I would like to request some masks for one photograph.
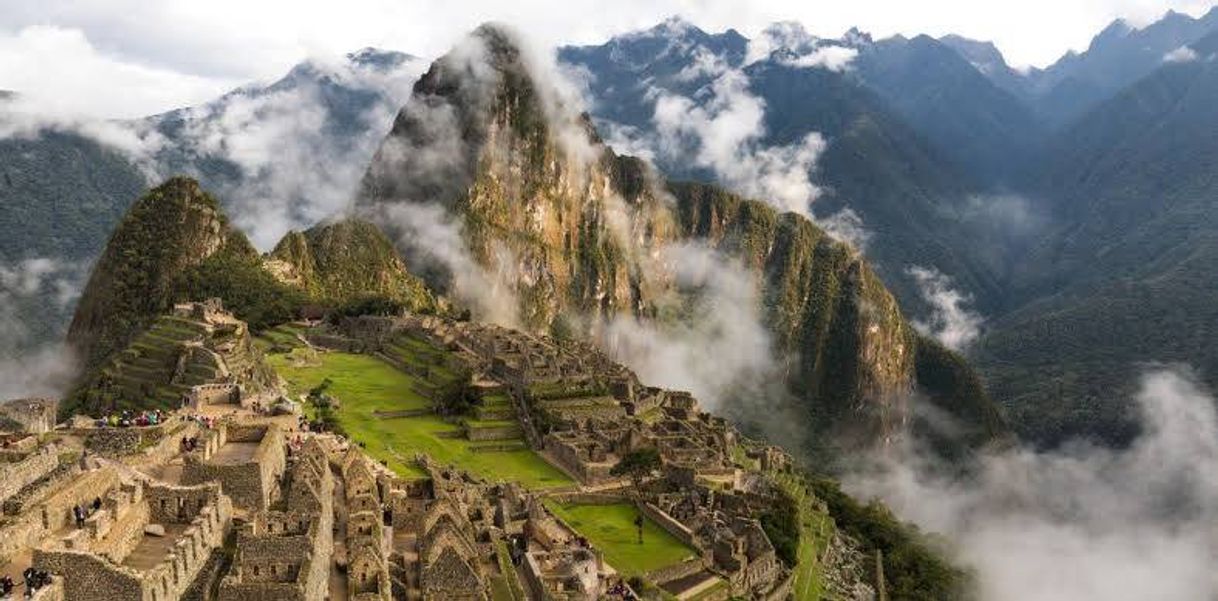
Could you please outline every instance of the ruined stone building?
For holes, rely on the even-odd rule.
[[[52,399],[39,398],[8,400],[0,403],[0,433],[16,433],[23,432],[33,434],[43,434],[51,431],[55,428],[58,402]]]
[[[169,486],[137,481],[133,483],[121,483],[105,492],[101,508],[85,520],[85,527],[70,530],[58,540],[34,549],[33,566],[63,576],[65,597],[77,601],[106,601],[116,599],[147,601],[177,600],[187,590],[214,550],[220,547],[231,525],[232,505],[216,482],[194,486]],[[71,511],[66,507],[58,507],[60,511]]]
[[[309,601],[327,598],[329,594],[329,578],[333,553],[334,501],[335,485],[326,450],[316,439],[310,437],[292,459],[283,496],[275,508],[258,512],[238,532],[232,565],[220,586],[219,601],[250,601],[262,599],[273,599],[285,601]]]

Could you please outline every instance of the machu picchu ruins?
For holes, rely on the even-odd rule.
[[[690,394],[650,387],[591,345],[431,315],[361,316],[291,322],[255,337],[215,300],[177,305],[101,368],[82,394],[105,400],[97,417],[74,416],[55,425],[53,400],[22,400],[0,405],[10,427],[4,434],[0,557],[5,573],[19,582],[27,571],[49,577],[31,596],[40,600],[351,600],[698,599],[788,599],[802,567],[780,559],[759,517],[799,479],[786,452],[741,436],[726,420],[704,413]],[[366,417],[389,425],[427,423],[437,431],[379,447],[345,416],[360,402],[339,385],[302,386],[274,370],[324,371],[326,358],[371,360],[403,378],[410,388],[396,391],[423,402],[369,406]],[[842,534],[827,533],[816,570],[835,573],[823,583],[826,598],[870,599],[876,596],[862,561]],[[526,482],[496,476],[495,459],[510,457],[550,476]],[[624,457],[653,449],[660,461],[645,472],[630,477],[614,470]],[[604,511],[614,516],[617,539],[582,521],[581,514]],[[660,549],[656,560],[635,557],[639,547]]]

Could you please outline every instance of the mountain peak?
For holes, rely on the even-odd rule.
[[[178,280],[182,273],[221,251],[253,259],[258,254],[242,233],[232,227],[215,199],[201,188],[196,180],[185,177],[174,177],[149,191],[133,204],[114,232],[93,271],[82,295],[68,334],[68,341],[80,354],[88,368],[97,365],[115,350],[122,348],[154,318],[167,309],[174,300]]]
[[[371,47],[366,47],[346,55],[347,60],[356,66],[384,70],[393,69],[418,57],[402,52]]]

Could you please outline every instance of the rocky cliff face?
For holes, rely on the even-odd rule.
[[[359,206],[401,240],[416,234],[402,224],[413,220],[412,210],[431,206],[460,217],[461,240],[472,260],[494,274],[507,274],[512,306],[507,321],[536,330],[548,329],[565,310],[596,317],[622,312],[647,313],[651,286],[644,265],[645,251],[673,237],[673,225],[665,207],[637,181],[623,181],[622,159],[596,142],[587,121],[568,113],[534,83],[522,52],[501,30],[484,26],[460,49],[438,60],[415,86],[413,99],[400,113],[364,179]],[[452,289],[451,275],[438,274],[428,280],[439,290]],[[427,254],[428,250],[405,240],[407,252]]]
[[[323,223],[303,232],[291,232],[284,237],[264,261],[264,267],[282,282],[304,290],[309,297],[322,304],[339,305],[367,297],[379,297],[399,302],[414,311],[431,311],[437,307],[436,300],[420,279],[411,274],[397,251],[377,226],[365,221],[348,219]]]
[[[655,319],[661,302],[675,291],[662,253],[670,244],[694,242],[739,259],[757,275],[762,293],[760,309],[797,398],[814,431],[829,431],[853,441],[886,441],[907,430],[914,412],[906,405],[914,398],[943,399],[942,390],[919,398],[915,353],[919,338],[902,316],[897,303],[860,256],[801,216],[779,213],[764,203],[744,199],[707,184],[665,184],[639,160],[617,156],[601,144],[584,119],[572,116],[535,76],[536,69],[503,31],[485,26],[474,33],[470,42],[437,61],[420,81],[366,174],[358,206],[371,218],[388,228],[407,251],[418,252],[419,216],[439,211],[453,219],[473,262],[486,272],[498,274],[513,288],[519,325],[535,330],[546,330],[570,315],[592,332],[606,319],[622,315]],[[983,391],[971,391],[966,404],[991,406]],[[430,281],[442,290],[452,283],[440,275]]]
[[[245,257],[257,257],[257,253],[243,234],[232,227],[214,199],[189,178],[174,178],[150,190],[133,205],[111,236],[89,279],[69,329],[68,342],[78,353],[87,371],[96,367],[113,352],[126,346],[173,303],[181,274],[219,253]]]

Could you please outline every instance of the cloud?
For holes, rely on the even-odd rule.
[[[66,315],[78,296],[88,265],[44,257],[36,257],[10,264],[0,264],[0,347],[0,400],[29,396],[57,396],[65,391],[75,374],[77,365],[69,350],[62,343],[33,344],[31,340],[35,333],[31,328],[50,318]]]
[[[922,298],[931,306],[931,314],[926,320],[912,319],[911,324],[921,332],[936,339],[945,346],[954,350],[962,350],[974,341],[979,335],[983,319],[966,306],[972,301],[970,296],[954,288],[951,278],[935,269],[918,266],[911,266],[905,271],[915,280]]]
[[[822,68],[837,72],[845,71],[858,53],[857,49],[840,45],[831,40],[823,40],[808,33],[801,23],[787,21],[773,24],[766,28],[755,38],[749,41],[745,61],[746,65],[769,59],[784,65],[799,68]]]
[[[180,156],[191,169],[206,167],[218,159],[234,164],[241,174],[236,178],[214,177],[212,183],[236,222],[259,248],[267,250],[288,231],[307,228],[346,209],[373,153],[390,128],[395,114],[408,99],[411,86],[426,64],[411,59],[388,67],[362,66],[355,60],[311,60],[296,68],[284,81],[269,87],[248,87],[207,104],[170,115],[170,120],[183,120],[173,151],[162,157],[164,171],[180,168],[176,164]]]
[[[742,265],[702,245],[689,243],[671,245],[663,249],[661,259],[681,293],[679,312],[682,316],[668,324],[626,316],[615,317],[606,327],[601,341],[611,355],[633,369],[649,384],[690,391],[713,410],[721,408],[728,394],[746,380],[770,373],[775,364],[771,351],[771,337],[761,320],[758,284],[752,274]]]
[[[705,96],[697,100],[665,91],[658,91],[653,118],[660,155],[670,160],[685,161],[694,166],[712,170],[724,185],[742,194],[772,203],[780,209],[810,216],[812,203],[822,192],[810,179],[810,174],[826,145],[825,139],[813,131],[798,142],[783,146],[765,146],[759,142],[764,135],[765,102],[750,92],[747,76],[741,71],[719,63],[719,76],[704,90]]]
[[[514,271],[518,263],[506,248],[497,245],[491,255],[491,265],[483,265],[474,258],[467,246],[461,221],[450,214],[440,205],[424,203],[399,203],[380,206],[382,218],[395,225],[400,231],[398,238],[399,247],[406,249],[413,268],[423,271],[440,267],[449,281],[445,292],[462,305],[469,308],[476,319],[510,327],[520,327],[520,304],[515,291],[515,286],[520,275]]]
[[[984,458],[975,475],[958,479],[945,477],[913,455],[883,460],[880,471],[858,473],[845,479],[845,489],[859,496],[883,498],[901,517],[947,537],[958,561],[975,569],[981,584],[980,598],[996,601],[1130,601],[1146,599],[1211,599],[1218,595],[1218,579],[1213,575],[1214,523],[1218,516],[1218,482],[1212,476],[1218,468],[1218,421],[1214,400],[1186,370],[1158,368],[1143,374],[1136,398],[1140,408],[1143,433],[1127,450],[1102,449],[1078,444],[1048,454],[1019,449]]]
[[[804,68],[823,68],[838,72],[845,71],[853,60],[858,54],[858,50],[850,47],[834,45],[824,45],[807,54],[801,55],[786,61],[788,65]]]
[[[120,60],[101,52],[91,44],[82,30],[51,25],[31,25],[11,34],[0,33],[0,88],[19,92],[15,112],[36,114],[44,118],[74,119],[133,118],[164,110],[187,102],[200,102],[236,85],[239,80],[205,78]]]
[[[1163,56],[1162,61],[1166,63],[1183,63],[1196,61],[1199,57],[1197,53],[1193,49],[1186,46],[1182,46],[1167,53]]]

